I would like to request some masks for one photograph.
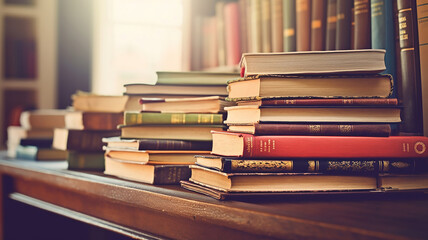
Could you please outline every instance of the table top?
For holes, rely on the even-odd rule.
[[[1,154],[0,159],[0,174],[13,178],[13,192],[20,194],[116,224],[139,233],[170,238],[184,239],[237,238],[257,239],[264,238],[296,239],[309,238],[313,239],[326,238],[355,239],[363,238],[370,239],[427,239],[426,227],[428,220],[428,194],[393,194],[325,196],[314,197],[302,196],[271,198],[258,197],[234,201],[218,201],[209,197],[188,191],[178,186],[157,186],[134,182],[104,175],[100,172],[84,172],[67,170],[66,161],[52,162],[36,162],[8,159]]]

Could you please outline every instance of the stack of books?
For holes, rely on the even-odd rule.
[[[65,116],[67,112],[63,110],[36,110],[32,111],[25,111],[21,113],[20,120],[20,126],[8,126],[8,139],[7,143],[8,149],[8,156],[12,158],[31,160],[64,160],[67,155],[66,151],[53,149],[52,146],[54,128],[65,126]]]
[[[102,138],[116,136],[121,133],[116,127],[123,122],[123,113],[127,100],[127,96],[105,96],[79,93],[72,96],[73,102],[73,111],[68,111],[65,116],[65,126],[61,128],[55,128],[53,146],[57,149],[63,150],[68,152],[67,158],[68,164],[68,168],[74,170],[91,170],[104,171],[104,162]]]
[[[226,80],[215,78],[221,74],[185,73],[169,73],[176,77],[166,81],[167,72],[158,73],[162,84],[157,85],[137,84],[126,85],[126,94],[136,94],[144,97],[137,99],[138,111],[125,111],[123,123],[120,127],[120,137],[106,138],[102,141],[108,144],[105,148],[105,173],[119,177],[152,184],[177,184],[180,180],[188,179],[190,174],[189,165],[195,162],[194,155],[208,154],[212,148],[212,130],[220,131],[224,129],[224,107],[231,104],[226,102],[223,96],[226,92]],[[180,98],[158,98],[164,94],[169,94]]]
[[[196,165],[191,166],[192,175],[189,182],[182,181],[183,187],[221,199],[235,195],[256,194],[273,194],[364,191],[403,190],[428,189],[428,166],[426,147],[428,143],[428,138],[416,136],[391,136],[391,124],[400,124],[400,111],[396,99],[388,98],[393,91],[391,76],[377,74],[385,69],[383,62],[384,51],[376,50],[356,50],[354,51],[278,53],[268,54],[244,54],[241,61],[243,79],[229,81],[229,100],[237,102],[238,106],[226,108],[228,115],[226,122],[229,126],[229,131],[213,131],[213,145],[212,154],[207,156],[197,156]]]

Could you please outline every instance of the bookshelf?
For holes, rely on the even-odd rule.
[[[18,124],[20,110],[35,108],[56,108],[56,5],[56,0],[4,0],[0,2],[0,60],[0,124],[1,128],[0,135],[0,148],[4,148],[6,139],[6,129],[8,125],[14,125]]]

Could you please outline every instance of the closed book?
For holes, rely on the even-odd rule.
[[[302,76],[295,77],[291,76],[258,76],[235,80],[230,81],[228,87],[229,93],[228,100],[233,101],[239,101],[255,99],[274,98],[308,98],[312,97],[323,98],[347,98],[378,97],[386,97],[390,96],[392,89],[392,80],[390,75],[372,75],[368,76]]]
[[[211,130],[221,130],[225,127],[222,125],[140,125],[136,126],[123,126],[120,128],[121,132],[120,136],[126,139],[133,138],[160,139],[171,140],[169,139],[178,140],[189,140],[208,141],[212,140]]]
[[[219,114],[187,113],[167,113],[145,112],[125,112],[124,121],[124,125],[154,125],[152,124],[161,125],[163,124],[168,125],[218,125],[222,124],[223,120],[223,114]]]
[[[284,39],[283,48],[284,52],[291,52],[296,51],[296,1],[294,0],[283,0],[283,26],[284,30],[283,34],[283,41]]]
[[[16,159],[22,160],[26,160],[43,161],[43,160],[50,161],[48,160],[56,161],[65,160],[67,157],[67,151],[49,148],[41,148],[34,146],[22,146],[20,145],[16,147]]]
[[[23,128],[28,129],[51,129],[65,127],[65,116],[67,112],[66,110],[48,109],[39,110],[27,111],[22,112],[20,118],[20,124]]]
[[[283,30],[284,32],[283,23],[283,0],[273,0],[270,2],[271,14],[272,14],[271,19],[271,26],[272,46],[272,52],[283,52]]]
[[[226,85],[228,80],[239,77],[239,73],[220,72],[216,72],[186,71],[157,71],[157,80],[156,84],[165,85],[171,84],[174,85],[212,85],[216,86],[221,85]],[[236,64],[238,64],[241,55],[239,54]]]
[[[248,16],[249,22],[249,35],[250,41],[249,52],[262,52],[262,39],[261,28],[262,24],[261,11],[261,0],[249,0],[249,12]]]
[[[89,130],[77,130],[56,128],[54,132],[53,148],[63,150],[87,151],[88,152],[102,152],[102,148],[103,144],[102,142],[102,138],[107,137],[111,137],[120,135],[120,131],[118,130],[97,131]]]
[[[353,1],[349,0],[337,0],[337,16],[336,39],[336,49],[339,50],[344,50],[351,49],[351,17],[352,13]]]
[[[136,162],[129,162],[111,158],[106,156],[105,159],[105,169],[104,173],[108,175],[113,175],[122,178],[145,183],[152,184],[178,184],[182,180],[187,180],[190,176],[190,170],[188,165],[155,165],[143,164]]]
[[[243,53],[240,64],[242,77],[257,75],[282,74],[292,75],[293,74],[351,74],[374,73],[379,73],[385,70],[384,55],[385,57],[385,50],[367,49],[363,50],[322,51],[291,52],[277,53]]]
[[[367,49],[371,48],[371,25],[370,4],[370,0],[354,0],[354,15],[355,27],[354,42],[353,49]]]
[[[241,44],[240,42],[242,52],[248,52],[250,39],[249,41],[249,29],[248,25],[249,25],[248,13],[247,9],[249,4],[249,0],[239,0],[238,2],[238,6],[240,18],[239,17],[240,27],[240,36]]]
[[[104,171],[104,154],[102,153],[92,153],[84,152],[72,151],[68,151],[67,159],[68,165],[68,169],[73,170],[85,170]]]
[[[428,162],[426,159],[408,160],[353,160],[347,159],[327,160],[304,160],[300,159],[296,160],[280,159],[263,160],[253,159],[232,158],[213,155],[195,155],[197,165],[228,173],[263,173],[267,172],[298,173],[319,173],[343,175],[375,175],[387,173],[400,174],[419,174],[428,172]]]
[[[347,107],[343,106],[296,106],[292,107],[258,106],[250,105],[248,106],[238,106],[226,108],[227,112],[227,119],[223,122],[229,125],[248,125],[256,123],[301,123],[305,122],[320,123],[400,123],[400,108],[388,106],[383,107],[355,106],[351,106]]]
[[[223,96],[227,95],[227,91],[225,85],[215,85],[211,86],[201,85],[192,85],[170,84],[158,85],[140,84],[125,84],[126,94],[128,95],[137,94],[141,95],[145,94],[149,94],[153,95],[155,94],[170,95],[180,95],[201,96]]]
[[[215,113],[224,112],[224,107],[234,105],[234,103],[226,101],[224,97],[214,96],[207,97],[171,98],[142,98],[138,100],[141,106],[139,110],[146,111],[150,111],[166,113]]]
[[[259,100],[251,101],[244,101],[238,102],[238,105],[247,105],[270,106],[343,106],[380,106],[397,106],[399,101],[395,98],[357,98],[353,99],[345,98],[314,98],[300,99],[296,98],[292,99],[280,99],[276,98],[272,99],[267,98]]]
[[[72,106],[75,111],[94,112],[112,112],[119,113],[124,111],[128,98],[128,96],[117,96],[99,95],[79,92],[76,94],[72,95],[72,99],[73,103]]]
[[[278,124],[272,123],[256,123],[249,125],[230,125],[228,131],[246,133],[257,135],[302,135],[325,136],[379,136],[386,137],[391,134],[391,128],[389,124],[320,124],[316,124],[300,123],[302,124],[282,123]]]
[[[420,136],[397,136],[383,137],[319,136],[256,136],[248,134],[224,132],[217,132],[213,131],[213,147],[212,154],[224,156],[230,156],[259,159],[267,158],[271,159],[292,158],[352,158],[371,159],[426,158],[428,154],[426,147],[428,143],[428,138]]]
[[[262,0],[261,3],[261,30],[262,48],[262,52],[271,52],[272,50],[271,25],[271,12],[270,1],[266,1]]]
[[[65,126],[67,129],[88,130],[113,130],[117,129],[117,125],[122,124],[123,122],[123,112],[114,113],[112,112],[91,112],[71,111],[66,114],[65,119]]]
[[[325,50],[326,32],[326,27],[327,5],[327,0],[312,0],[311,31],[311,50],[314,51],[321,51]]]
[[[225,34],[226,24],[224,12],[225,2],[221,1],[215,3],[215,11],[216,25],[215,34],[217,37],[217,45],[218,51],[217,55],[218,59],[218,66],[225,66],[226,64],[226,55],[227,57],[226,48],[226,38]],[[207,50],[209,49],[204,49]]]
[[[428,3],[424,0],[417,0],[418,31],[420,66],[428,66]],[[423,123],[424,135],[428,137],[428,76],[428,68],[424,67],[421,67],[421,90],[422,94],[423,118]]]
[[[296,50],[299,51],[310,51],[311,49],[311,0],[296,0]]]
[[[224,7],[224,11],[225,31],[225,38],[226,60],[226,65],[230,66],[234,66],[239,64],[240,58],[242,54],[241,40],[240,29],[241,26],[240,21],[240,15],[239,4],[236,2],[232,2],[230,3],[226,3]]]
[[[20,140],[20,145],[23,146],[35,146],[41,148],[51,148],[52,146],[53,139],[51,138],[24,138]]]
[[[336,39],[337,19],[337,0],[328,0],[327,5],[327,10],[326,29],[326,33],[325,50],[335,50],[336,48]]]
[[[121,148],[131,149],[136,150],[212,150],[212,141],[201,141],[179,140],[175,140],[153,139],[122,139],[119,137],[110,137],[108,138],[103,138],[102,141],[107,144],[108,147]]]

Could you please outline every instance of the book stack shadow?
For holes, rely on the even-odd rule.
[[[120,131],[120,137],[103,138],[105,154],[105,173],[127,179],[152,184],[177,184],[182,180],[187,180],[190,175],[189,165],[196,163],[194,155],[209,154],[212,147],[212,130],[220,131],[224,129],[224,107],[231,104],[225,101],[226,87],[226,78],[220,74],[198,73],[187,73],[159,72],[157,85],[141,84],[133,84],[125,85],[127,96],[133,96],[133,101],[137,101],[137,105],[128,102],[127,106],[134,106],[125,110],[123,122],[119,127]],[[233,74],[224,74],[229,78]],[[134,96],[140,96],[136,100]]]
[[[191,166],[191,179],[181,182],[182,187],[222,200],[236,197],[307,194],[327,194],[397,192],[428,189],[428,154],[426,150],[428,138],[419,136],[398,136],[401,108],[397,104],[397,99],[391,97],[394,89],[392,76],[380,74],[385,70],[384,58],[385,50],[345,50],[345,51],[305,52],[261,54],[243,54],[241,61],[242,79],[228,81],[228,100],[237,103],[237,106],[226,107],[228,131],[213,131],[213,146],[211,155],[196,155],[196,164]]]

